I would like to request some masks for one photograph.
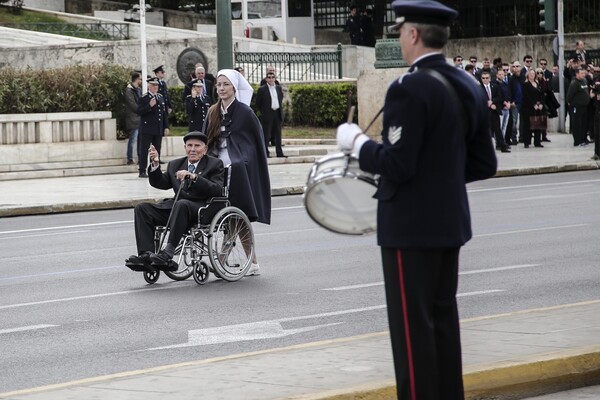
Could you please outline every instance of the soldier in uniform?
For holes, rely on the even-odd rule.
[[[496,173],[497,162],[489,131],[489,113],[484,95],[473,78],[446,62],[442,49],[448,41],[451,23],[459,13],[433,0],[397,0],[392,3],[400,31],[400,45],[404,59],[411,64],[409,71],[389,86],[384,102],[382,143],[372,140],[355,124],[343,124],[338,128],[337,139],[340,147],[353,152],[357,156],[362,170],[381,175],[375,196],[378,200],[378,243],[381,248],[389,324],[396,376],[398,399],[423,400],[464,400],[459,322],[456,298],[458,279],[459,250],[472,236],[466,183],[491,177]]]
[[[203,96],[203,84],[201,80],[196,80],[192,83],[191,94],[187,95],[185,99],[185,107],[188,115],[189,127],[188,131],[202,131],[207,112],[211,104],[207,96]]]
[[[169,115],[172,111],[172,105],[169,94],[167,85],[164,79],[165,76],[164,65],[161,65],[156,68],[153,71],[159,80],[159,87],[158,91],[164,98],[167,109]]]
[[[169,130],[168,115],[164,98],[159,92],[159,79],[156,77],[147,79],[148,87],[148,92],[140,98],[137,111],[140,116],[140,124],[138,141],[140,139],[139,177],[144,178],[148,177],[146,169],[147,167],[147,157],[150,144],[154,145],[160,155],[161,144],[163,135],[169,135]]]

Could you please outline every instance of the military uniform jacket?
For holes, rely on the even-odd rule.
[[[199,162],[194,173],[198,175],[196,182],[189,180],[179,181],[176,177],[176,172],[180,170],[187,170],[187,157],[178,158],[168,163],[166,172],[162,172],[160,167],[152,172],[150,165],[148,168],[149,182],[152,187],[165,190],[172,189],[176,194],[181,184],[185,185],[180,192],[179,198],[201,203],[204,204],[207,199],[214,197],[221,196],[224,182],[224,169],[222,161],[217,158],[205,155]],[[174,198],[164,200],[159,204],[160,208],[172,208],[174,202]]]
[[[190,95],[188,95],[185,100],[185,104],[187,115],[188,113],[189,126],[188,128],[190,132],[195,131],[202,131],[203,126],[208,110],[210,106],[210,100],[206,97],[196,96],[195,98]]]
[[[173,109],[172,104],[168,90],[167,84],[163,80],[159,80],[159,86],[158,93],[160,93],[163,97],[164,98],[167,109]]]
[[[138,113],[140,116],[140,125],[139,134],[156,135],[164,135],[164,129],[169,127],[166,106],[163,96],[158,93],[154,95],[153,96],[149,91],[140,98],[138,105]],[[153,107],[150,106],[150,98],[155,97],[157,101]]]
[[[496,173],[497,162],[489,131],[489,112],[484,94],[472,76],[448,64],[442,54],[433,54],[418,60],[405,75],[390,85],[385,98],[383,117],[382,143],[368,141],[362,146],[359,156],[359,163],[362,170],[381,175],[375,196],[378,200],[378,244],[383,247],[400,248],[440,248],[461,246],[471,238],[472,234],[466,183],[491,177]],[[434,69],[445,77],[454,88],[464,107],[464,115],[444,85],[434,77],[416,71],[425,68]],[[462,115],[466,116],[467,126],[463,128]]]

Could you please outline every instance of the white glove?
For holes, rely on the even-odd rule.
[[[359,126],[355,124],[344,123],[337,128],[337,141],[339,148],[343,151],[348,151],[355,154],[357,156],[359,155],[362,145],[369,140],[369,137],[363,133]]]

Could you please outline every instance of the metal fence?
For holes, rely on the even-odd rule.
[[[493,1],[485,0],[439,0],[440,2],[459,10],[459,17],[452,27],[452,38],[467,38],[541,34],[547,33],[539,25],[540,19],[539,12],[541,8],[538,0],[497,0]],[[598,0],[566,0],[564,4],[564,24],[566,33],[597,31],[600,19],[600,8]],[[348,7],[351,3],[361,8],[371,7],[376,12],[382,12],[375,8],[375,0],[359,0],[355,1],[341,0],[314,0],[315,12],[315,28],[343,28],[349,12]],[[384,26],[388,26],[394,23],[395,16],[391,8],[391,2],[386,2],[384,13]]]
[[[83,23],[75,24],[53,23],[5,23],[7,24],[0,24],[2,26],[17,29],[35,31],[61,35],[91,39],[104,40],[124,40],[129,39],[129,25],[122,23]]]
[[[246,79],[251,83],[259,83],[266,75],[266,66],[274,66],[276,69],[277,79],[281,81],[293,81],[314,80],[312,81],[342,79],[342,46],[338,45],[336,51],[326,52],[296,53],[270,52],[234,52],[234,62],[237,67],[243,67]]]
[[[596,66],[600,65],[600,50],[586,50],[586,63],[595,65]],[[565,51],[564,55],[565,59],[565,61],[576,57],[576,54],[574,50],[570,51]]]

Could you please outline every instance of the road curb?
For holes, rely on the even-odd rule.
[[[61,213],[115,209],[132,208],[139,203],[144,202],[154,202],[163,198],[159,198],[150,198],[130,200],[120,200],[79,203],[69,203],[49,205],[27,206],[12,206],[0,207],[0,217],[7,217]],[[596,161],[588,161],[579,163],[559,165],[525,168],[499,170],[494,177],[502,177],[543,174],[591,170],[595,170],[600,169],[600,162]],[[304,193],[304,184],[284,187],[271,188],[271,196],[299,195]]]
[[[505,400],[536,396],[563,391],[575,388],[600,384],[600,345],[530,356],[525,358],[498,363],[483,364],[465,367],[463,375],[466,400]],[[292,398],[299,400],[378,400],[396,399],[395,383],[391,382],[374,388],[356,387],[341,393],[328,392],[315,395]]]

